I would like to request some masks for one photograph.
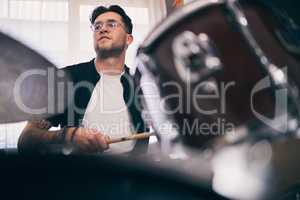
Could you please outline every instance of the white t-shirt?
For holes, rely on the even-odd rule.
[[[123,94],[123,87],[121,83],[121,78],[122,74],[118,75],[113,75],[101,74],[101,78],[97,83],[93,91],[84,116],[82,123],[84,127],[88,128],[97,129],[102,133],[109,136],[111,138],[117,138],[121,137],[128,136],[133,133],[127,107],[124,101]],[[128,152],[132,150],[135,143],[134,141],[119,142],[121,143],[110,144],[110,148],[104,152],[115,154],[123,153]]]

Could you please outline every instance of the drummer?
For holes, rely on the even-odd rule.
[[[18,148],[20,153],[32,153],[51,152],[54,146],[67,147],[72,147],[73,151],[81,153],[90,153],[107,152],[115,154],[120,154],[130,152],[134,154],[146,152],[148,143],[148,140],[130,141],[108,145],[107,138],[121,137],[130,135],[134,133],[144,132],[146,128],[135,100],[135,86],[129,73],[129,69],[125,64],[125,57],[127,48],[133,42],[132,30],[133,26],[131,20],[122,8],[117,5],[112,5],[108,7],[100,6],[92,11],[90,19],[96,57],[89,62],[82,63],[67,67],[63,70],[72,77],[73,95],[68,95],[68,98],[72,100],[65,112],[61,114],[48,119],[39,119],[29,121],[22,132],[18,142]],[[54,131],[49,129],[54,126],[59,126],[63,128]]]

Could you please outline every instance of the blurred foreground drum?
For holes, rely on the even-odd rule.
[[[159,135],[164,135],[166,122],[171,123],[174,130],[178,132],[187,144],[200,148],[211,142],[213,137],[226,135],[234,141],[251,133],[256,135],[270,137],[284,133],[294,133],[298,127],[299,112],[298,97],[298,88],[300,81],[299,55],[291,51],[287,42],[283,42],[284,38],[280,37],[283,24],[279,22],[271,9],[257,1],[240,1],[203,0],[193,2],[179,9],[157,26],[139,48],[138,55],[140,62],[138,69],[141,74],[141,84],[145,97],[145,101],[155,128]]]
[[[0,123],[7,123],[28,120],[32,118],[46,118],[63,112],[67,106],[70,99],[68,99],[67,86],[70,77],[63,70],[59,70],[55,65],[39,53],[29,47],[0,31],[0,114]]]
[[[174,12],[153,30],[139,48],[138,55],[140,62],[138,66],[138,72],[140,84],[143,91],[146,110],[149,114],[154,128],[160,140],[163,151],[169,155],[173,154],[177,149],[173,147],[180,141],[184,141],[186,147],[202,148],[209,152],[220,144],[231,144],[218,149],[211,156],[214,177],[212,181],[215,190],[228,197],[238,199],[264,199],[285,191],[299,180],[299,176],[296,172],[299,164],[296,151],[300,148],[299,141],[295,136],[299,129],[299,100],[298,96],[300,83],[299,77],[300,73],[299,47],[292,42],[294,35],[286,32],[296,26],[290,24],[292,20],[261,1],[213,0],[198,0],[190,3]],[[200,169],[203,163],[198,163]],[[208,146],[213,148],[204,148]]]
[[[106,156],[62,156],[52,155],[32,157],[27,157],[15,155],[0,155],[0,167],[1,175],[0,190],[2,199],[8,198],[17,200],[24,199],[37,200],[41,199],[54,200],[52,199],[64,200],[68,199],[73,200],[97,200],[101,199],[110,200],[125,200],[129,199],[146,200],[180,200],[185,199],[190,200],[225,199],[211,190],[204,182],[194,182],[193,177],[184,177],[182,174],[170,169],[148,164],[135,160],[130,160],[126,158]]]

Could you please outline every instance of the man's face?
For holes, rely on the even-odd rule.
[[[118,14],[114,12],[107,12],[100,15],[95,19],[94,26],[98,24],[102,24],[103,26],[100,31],[96,31],[93,33],[94,43],[94,47],[97,54],[97,55],[105,57],[114,56],[119,56],[122,52],[126,50],[129,44],[131,44],[132,40],[133,40],[132,35],[127,33],[125,29],[125,25],[122,20],[122,17]],[[108,25],[109,22],[114,23],[118,25],[113,28]]]

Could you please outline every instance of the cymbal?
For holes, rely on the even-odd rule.
[[[66,100],[67,95],[59,94],[58,90],[57,81],[63,83],[67,81],[68,77],[63,70],[60,70],[52,63],[35,51],[18,41],[5,34],[0,32],[0,114],[0,123],[18,122],[19,121],[27,120],[34,117],[40,117],[45,118],[62,112],[67,105]]]

